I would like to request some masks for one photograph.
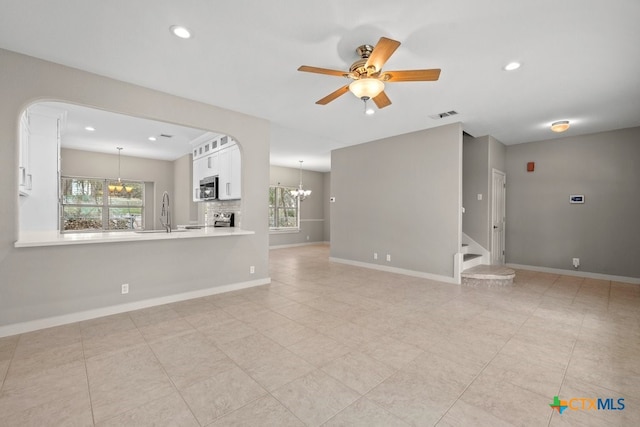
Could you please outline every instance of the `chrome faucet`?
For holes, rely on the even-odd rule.
[[[162,198],[160,221],[162,225],[166,230],[167,234],[171,232],[171,222],[170,205],[170,201],[168,192],[164,191]]]

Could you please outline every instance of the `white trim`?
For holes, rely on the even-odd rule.
[[[302,243],[290,244],[279,245],[269,246],[269,249],[278,249],[296,247],[307,246],[312,245],[325,244],[329,245],[329,242],[319,241],[315,241],[313,242],[306,242]]]
[[[0,338],[47,328],[117,314],[150,307],[197,298],[268,284],[272,283],[270,277],[267,278],[244,282],[237,283],[177,294],[106,307],[46,318],[2,326],[0,326]]]
[[[269,229],[269,234],[277,235],[278,234],[294,234],[299,233],[301,232],[300,228],[280,228],[278,229]]]
[[[490,264],[490,252],[476,241],[469,236],[463,232],[462,235],[462,243],[468,244],[468,252],[466,253],[478,254],[482,255],[482,264]]]
[[[623,282],[633,284],[640,284],[640,278],[629,277],[612,275],[580,271],[559,269],[553,268],[507,263],[505,265],[511,268],[549,273],[597,279]]]
[[[415,277],[423,278],[436,281],[459,285],[461,283],[453,277],[444,276],[423,272],[411,270],[368,263],[338,258],[330,257],[329,260],[334,262],[361,267],[400,274]]]

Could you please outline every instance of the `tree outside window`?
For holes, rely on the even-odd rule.
[[[62,232],[135,230],[144,228],[144,182],[128,181],[122,185],[115,180],[96,178],[62,177],[61,181],[60,216],[60,228]]]
[[[275,186],[270,186],[269,191],[269,226],[271,230],[299,230],[299,200],[291,195],[291,190],[296,189],[291,187]]]

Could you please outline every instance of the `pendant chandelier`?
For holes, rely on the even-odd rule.
[[[292,196],[297,198],[301,201],[302,201],[311,194],[311,190],[305,190],[303,189],[302,178],[302,165],[303,161],[301,160],[298,162],[300,163],[299,176],[299,185],[298,189],[294,190],[291,190],[291,194]]]
[[[118,151],[118,179],[116,184],[109,183],[108,188],[110,193],[122,193],[120,192],[132,193],[133,187],[129,185],[123,184],[121,178],[121,153],[122,147],[116,147]]]

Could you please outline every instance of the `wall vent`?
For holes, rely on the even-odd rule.
[[[164,134],[160,134],[160,137],[167,138],[171,138],[174,136],[172,135]]]
[[[454,110],[449,111],[428,116],[431,118],[435,120],[437,120],[458,114],[458,112]]]

